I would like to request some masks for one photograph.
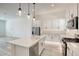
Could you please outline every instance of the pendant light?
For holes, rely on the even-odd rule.
[[[34,11],[34,12],[33,15],[34,13],[33,17],[33,21],[35,21],[35,3],[33,3]]]
[[[20,17],[22,13],[21,4],[21,3],[19,3],[18,14]]]
[[[28,13],[27,16],[29,20],[30,17],[30,4],[28,2]]]

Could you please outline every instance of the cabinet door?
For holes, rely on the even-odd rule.
[[[79,50],[73,50],[73,56],[79,56]]]
[[[39,55],[40,55],[43,49],[43,42],[41,40],[39,43]]]
[[[69,48],[67,50],[67,56],[72,56],[73,55],[73,51]]]
[[[29,56],[29,48],[27,48],[20,46],[11,44],[11,56]]]
[[[44,44],[46,37],[42,38],[39,42],[39,54],[40,56],[44,48]]]
[[[32,56],[38,56],[39,54],[39,50],[38,43],[36,44],[29,49],[29,55]]]

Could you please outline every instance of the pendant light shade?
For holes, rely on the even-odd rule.
[[[27,17],[29,20],[30,16],[30,4],[28,2],[28,12]]]
[[[19,3],[18,14],[20,17],[22,13],[21,4],[21,3]]]
[[[35,3],[33,3],[34,8],[34,12],[33,15],[34,13],[33,17],[33,21],[37,20],[35,18]]]
[[[35,17],[33,17],[33,21],[35,21]]]
[[[29,13],[27,16],[28,20],[30,17]]]

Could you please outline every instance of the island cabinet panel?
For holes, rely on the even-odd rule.
[[[45,38],[45,36],[43,39],[39,41],[39,54],[40,56],[42,52],[43,52],[45,44],[44,46]]]
[[[79,56],[79,43],[68,43],[67,56]]]
[[[16,45],[11,45],[11,56],[39,56],[39,48],[38,43],[33,46],[29,48],[24,47]]]
[[[27,48],[20,46],[15,45],[11,45],[11,55],[14,56],[29,56],[29,48]]]
[[[43,49],[44,48],[40,48],[43,47],[44,44],[43,44],[45,36],[44,34],[44,36],[40,36],[36,38],[37,37],[32,37],[28,39],[24,38],[23,39],[19,39],[7,42],[11,45],[11,56],[39,56]],[[40,50],[40,54],[39,52]]]
[[[32,56],[39,56],[39,49],[38,42],[36,45],[32,46],[29,50],[29,55]]]

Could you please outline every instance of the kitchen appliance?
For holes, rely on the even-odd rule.
[[[74,17],[72,19],[68,21],[67,26],[68,29],[78,29],[78,16]]]
[[[40,35],[40,27],[32,27],[32,35]]]

